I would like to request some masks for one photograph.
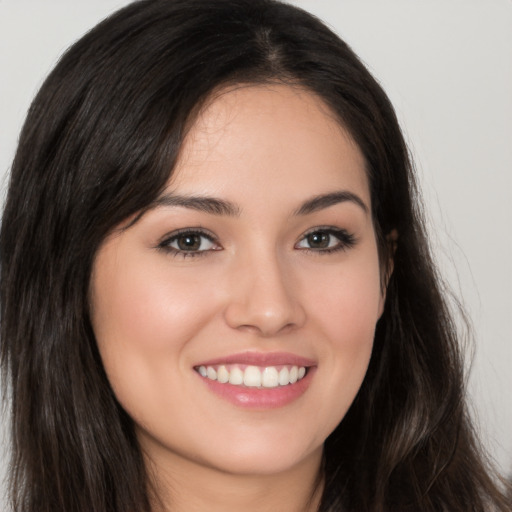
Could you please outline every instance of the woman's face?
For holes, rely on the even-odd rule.
[[[161,196],[134,226],[114,232],[105,240],[96,257],[91,283],[92,321],[104,367],[117,398],[134,422],[143,450],[156,464],[179,470],[181,464],[245,474],[270,474],[310,464],[319,465],[324,441],[343,418],[360,387],[370,359],[375,326],[383,308],[378,257],[364,160],[360,150],[317,97],[298,88],[279,85],[241,87],[227,90],[210,101],[189,132],[176,169]]]

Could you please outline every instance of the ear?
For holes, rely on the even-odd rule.
[[[398,240],[398,233],[395,228],[386,235],[387,251],[387,261],[384,262],[383,266],[383,270],[384,274],[382,278],[381,287],[381,297],[379,305],[379,319],[383,312],[386,298],[388,284],[394,269],[394,256],[396,251]]]

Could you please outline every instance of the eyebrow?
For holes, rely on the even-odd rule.
[[[151,204],[149,209],[162,206],[177,207],[183,207],[215,215],[239,216],[240,212],[240,208],[234,203],[221,199],[205,196],[194,196],[180,195],[169,193],[159,197]]]
[[[348,191],[338,191],[329,193],[316,196],[302,204],[294,213],[296,215],[307,215],[343,202],[351,202],[359,206],[366,213],[368,213],[369,209],[362,199],[357,195]]]
[[[146,210],[161,207],[183,207],[203,212],[214,215],[223,215],[235,217],[240,215],[241,211],[239,206],[229,201],[217,198],[206,196],[191,196],[168,193],[157,198]],[[357,195],[348,191],[336,191],[329,193],[323,194],[313,197],[301,205],[298,209],[293,212],[293,215],[301,216],[310,214],[344,202],[351,202],[357,205],[367,214],[369,209],[361,198]]]

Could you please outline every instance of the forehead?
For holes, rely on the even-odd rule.
[[[352,188],[369,203],[368,185],[364,158],[358,146],[332,112],[318,96],[299,87],[273,84],[234,87],[223,90],[211,97],[200,112],[185,139],[177,165],[169,182],[169,187],[192,193],[228,193],[244,186],[269,197],[273,186],[288,187],[288,194],[293,196],[294,192],[302,193],[311,188],[311,194],[329,192],[329,189]]]

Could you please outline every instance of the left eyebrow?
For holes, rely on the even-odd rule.
[[[294,215],[307,215],[343,202],[351,202],[359,206],[365,213],[369,213],[369,209],[362,199],[357,195],[348,191],[338,191],[329,193],[316,196],[302,204],[294,213]]]
[[[172,193],[168,193],[160,196],[151,204],[149,209],[165,206],[172,207],[181,207],[204,212],[214,215],[239,216],[240,210],[238,206],[226,200],[205,196],[195,196],[181,195]]]

